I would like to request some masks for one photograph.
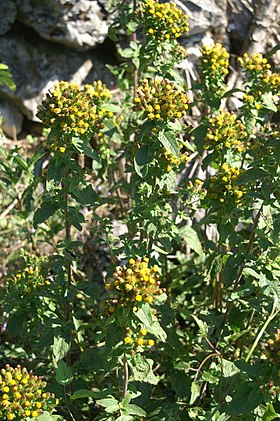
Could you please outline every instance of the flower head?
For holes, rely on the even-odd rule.
[[[148,0],[146,4],[142,7],[141,14],[141,21],[145,24],[146,30],[147,35],[158,40],[175,40],[189,31],[188,16],[181,11],[176,5],[176,3],[160,3],[156,0]]]
[[[185,92],[181,90],[172,82],[166,79],[161,80],[153,79],[147,80],[146,78],[137,89],[137,95],[134,101],[135,106],[134,107],[135,110],[142,110],[144,113],[144,117],[154,121],[174,121],[184,116],[188,107],[189,98]]]
[[[1,369],[0,380],[0,417],[4,420],[23,420],[29,417],[33,418],[37,417],[45,411],[53,412],[55,406],[58,402],[54,395],[44,391],[46,384],[41,377],[36,376],[28,372],[26,368],[23,368],[19,365],[13,368],[7,364],[5,368]]]
[[[212,176],[206,184],[207,192],[206,199],[212,202],[219,202],[220,207],[222,204],[226,206],[240,206],[242,199],[246,192],[246,188],[241,185],[237,185],[236,182],[237,178],[244,171],[236,167],[232,167],[225,163],[224,163],[216,175]]]
[[[113,275],[113,276],[105,285],[108,295],[106,302],[107,312],[111,313],[114,312],[117,307],[124,306],[136,309],[143,302],[151,303],[159,297],[165,291],[160,287],[159,274],[158,275],[159,269],[157,265],[149,267],[149,258],[144,258],[142,259],[138,258],[136,260],[132,259],[129,260],[128,266],[117,266]]]
[[[213,149],[219,152],[224,152],[227,150],[233,150],[239,152],[243,152],[245,149],[245,140],[247,136],[246,127],[239,121],[235,115],[229,112],[221,112],[216,116],[209,118],[209,125],[206,136],[204,145],[204,149]]]
[[[220,43],[217,43],[212,46],[204,45],[201,49],[201,76],[205,86],[207,90],[208,90],[216,96],[221,95],[224,91],[224,84],[225,78],[229,72],[229,54],[226,50]]]
[[[55,84],[53,89],[47,95],[38,108],[38,112],[37,116],[41,119],[44,125],[56,129],[57,136],[52,136],[52,141],[50,147],[63,153],[69,146],[69,140],[72,137],[90,137],[94,132],[100,128],[100,123],[104,117],[108,117],[111,113],[107,113],[106,109],[102,108],[102,103],[110,98],[111,94],[104,84],[100,81],[96,81],[91,85],[87,85],[83,88],[76,84],[63,81]]]
[[[151,338],[147,338],[148,332],[140,326],[137,328],[139,329],[133,330],[129,328],[126,329],[126,335],[123,341],[124,343],[132,349],[137,349],[138,353],[141,350],[145,350],[154,346],[155,345],[155,341]]]
[[[238,61],[243,68],[247,71],[253,76],[258,76],[256,77],[264,76],[268,73],[267,72],[271,67],[266,58],[265,59],[261,53],[254,53],[249,56],[246,52],[243,56],[238,58]]]
[[[263,108],[267,108],[267,98],[269,98],[269,103],[273,102],[276,106],[279,102],[280,90],[279,88],[280,84],[280,75],[277,73],[272,73],[271,66],[266,58],[260,53],[254,53],[249,56],[246,52],[243,57],[239,57],[238,60],[241,66],[248,75],[248,82],[243,98],[244,108],[248,110],[262,110]]]

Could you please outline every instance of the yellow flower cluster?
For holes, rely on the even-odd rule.
[[[238,58],[238,61],[242,67],[246,69],[249,73],[255,74],[259,76],[264,76],[268,73],[267,72],[271,67],[266,58],[264,58],[262,54],[258,53],[254,53],[249,56],[246,52],[243,56]]]
[[[200,61],[201,65],[201,76],[207,90],[212,91],[216,95],[214,96],[221,95],[224,91],[224,83],[225,77],[229,72],[229,59],[230,55],[226,50],[219,42],[213,45],[215,46],[204,45],[201,49],[201,57]]]
[[[13,285],[17,287],[21,292],[30,293],[35,290],[40,290],[44,286],[49,286],[51,282],[49,279],[45,279],[40,272],[40,267],[35,265],[33,266],[28,266],[18,273],[12,276],[9,280],[9,285]]]
[[[266,58],[264,58],[262,54],[258,53],[254,53],[249,56],[245,53],[243,58],[239,57],[238,60],[242,67],[248,72],[249,76],[249,81],[251,78],[251,84],[247,88],[247,92],[244,93],[243,97],[244,105],[248,108],[254,108],[258,110],[264,107],[265,109],[265,103],[263,99],[263,95],[270,92],[273,94],[273,101],[276,105],[279,101],[280,89],[280,75],[277,73],[272,73],[270,69],[271,67]]]
[[[156,298],[165,291],[160,287],[159,274],[158,275],[159,269],[157,265],[151,267],[147,266],[150,260],[146,257],[142,259],[138,258],[135,261],[133,258],[129,259],[128,267],[126,266],[117,266],[112,278],[105,285],[109,297],[106,301],[107,307],[107,311],[112,314],[118,307],[122,306],[131,307],[133,311],[137,311],[138,306],[142,302],[152,303]]]
[[[23,420],[27,417],[36,418],[45,411],[52,412],[55,406],[58,402],[54,395],[43,391],[47,384],[41,379],[43,378],[28,373],[27,369],[23,368],[19,365],[13,369],[10,365],[6,365],[5,369],[1,369],[0,380],[0,417],[2,421]]]
[[[136,111],[140,110],[144,111],[144,117],[154,121],[173,121],[184,116],[188,107],[189,98],[184,91],[180,91],[172,82],[166,79],[161,80],[153,79],[148,80],[144,79],[140,86],[137,89],[137,95],[134,101],[134,110]]]
[[[274,364],[279,363],[280,359],[280,329],[277,329],[277,331],[274,339],[268,339],[265,345],[266,350],[265,353],[266,356],[269,361]],[[280,375],[280,370],[279,373]]]
[[[156,342],[152,339],[147,339],[146,337],[148,333],[146,329],[140,328],[138,332],[133,332],[130,328],[126,328],[126,335],[123,342],[127,345],[131,347],[136,347],[136,348],[140,347],[143,348],[147,347],[149,348],[154,346]]]
[[[219,152],[224,152],[227,150],[234,150],[238,152],[243,152],[245,149],[245,145],[244,143],[247,136],[246,128],[237,118],[233,113],[227,112],[221,112],[216,116],[212,117],[208,120],[211,127],[208,127],[204,145],[203,146],[204,149],[213,149]]]
[[[201,52],[202,58],[201,56],[202,69],[212,74],[216,74],[220,76],[224,76],[228,74],[229,60],[230,55],[226,50],[220,43],[217,43],[213,46],[205,45],[201,47]]]
[[[178,156],[176,156],[174,155],[165,148],[163,148],[161,153],[160,155],[160,159],[164,161],[166,165],[165,168],[167,172],[171,172],[174,167],[178,167],[183,163],[184,163],[188,162],[189,158],[187,154],[185,153],[183,153]]]
[[[85,92],[91,96],[92,97],[97,99],[101,102],[107,101],[107,100],[112,98],[112,96],[108,88],[99,79],[98,81],[94,81],[91,85],[87,84],[86,84],[84,88]]]
[[[188,16],[181,11],[176,5],[176,3],[160,3],[156,0],[148,0],[141,10],[141,17],[147,29],[147,34],[158,40],[173,40],[181,36],[189,31]]]
[[[278,73],[273,73],[269,71],[268,71],[264,78],[262,80],[263,84],[265,84],[274,95],[280,95],[280,74]]]
[[[51,90],[38,108],[38,112],[37,116],[41,119],[45,126],[56,128],[59,134],[56,136],[62,139],[57,141],[50,145],[52,149],[64,152],[67,146],[65,142],[70,136],[81,136],[85,135],[90,136],[96,129],[100,128],[100,124],[103,117],[112,117],[112,112],[108,113],[101,106],[102,102],[109,99],[111,95],[109,91],[101,81],[96,81],[91,85],[87,85],[83,88],[76,84],[63,81],[55,84],[53,90]]]
[[[221,167],[220,171],[215,175],[210,178],[208,187],[207,192],[206,199],[212,201],[218,201],[221,203],[239,206],[242,198],[246,192],[245,186],[237,185],[235,183],[238,177],[243,171],[236,167],[230,167],[228,164],[224,163]]]

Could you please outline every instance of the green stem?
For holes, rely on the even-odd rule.
[[[248,353],[247,357],[245,359],[246,362],[248,362],[258,344],[262,336],[270,322],[274,319],[275,316],[279,313],[280,309],[276,309],[278,303],[278,299],[276,297],[273,304],[272,310],[270,314],[265,322],[263,326],[260,330],[251,348]]]
[[[123,394],[123,398],[125,398],[127,394],[128,387],[129,375],[128,363],[126,359],[126,357],[124,357],[124,377]]]

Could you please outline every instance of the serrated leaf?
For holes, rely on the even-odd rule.
[[[174,132],[170,131],[166,131],[168,132],[160,132],[158,135],[158,139],[167,150],[174,155],[177,156],[179,155],[179,151],[180,151],[179,147],[179,143],[176,136]]]
[[[73,378],[73,376],[71,368],[67,366],[65,362],[63,360],[59,360],[58,362],[58,366],[56,370],[56,374],[55,378],[58,383],[62,385],[66,385],[72,382]]]
[[[179,229],[179,234],[184,240],[191,249],[195,251],[200,256],[203,252],[201,244],[197,234],[195,230],[190,226],[187,225]]]
[[[54,337],[54,343],[52,347],[53,354],[54,354],[55,361],[57,362],[65,357],[69,351],[71,347],[71,344],[64,339],[66,338],[60,337]]]

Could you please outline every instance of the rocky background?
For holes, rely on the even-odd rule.
[[[106,64],[118,64],[119,60],[117,48],[107,36],[108,28],[115,16],[110,11],[109,0],[0,0],[0,62],[9,66],[17,87],[15,93],[4,86],[0,87],[0,112],[3,116],[2,126],[6,135],[14,139],[40,129],[36,117],[37,107],[44,95],[54,82],[61,80],[73,81],[79,84],[90,83],[94,80],[100,79],[114,89],[114,79],[106,68]],[[223,43],[233,55],[239,55],[245,52],[266,52],[280,42],[280,1],[273,0],[177,0],[178,6],[190,16],[190,33],[181,41],[190,54],[190,64],[198,53],[201,40],[206,37]],[[195,76],[195,70],[185,63],[186,74],[190,80]],[[280,50],[275,57],[276,65],[280,64]],[[237,79],[233,66],[233,80]]]

